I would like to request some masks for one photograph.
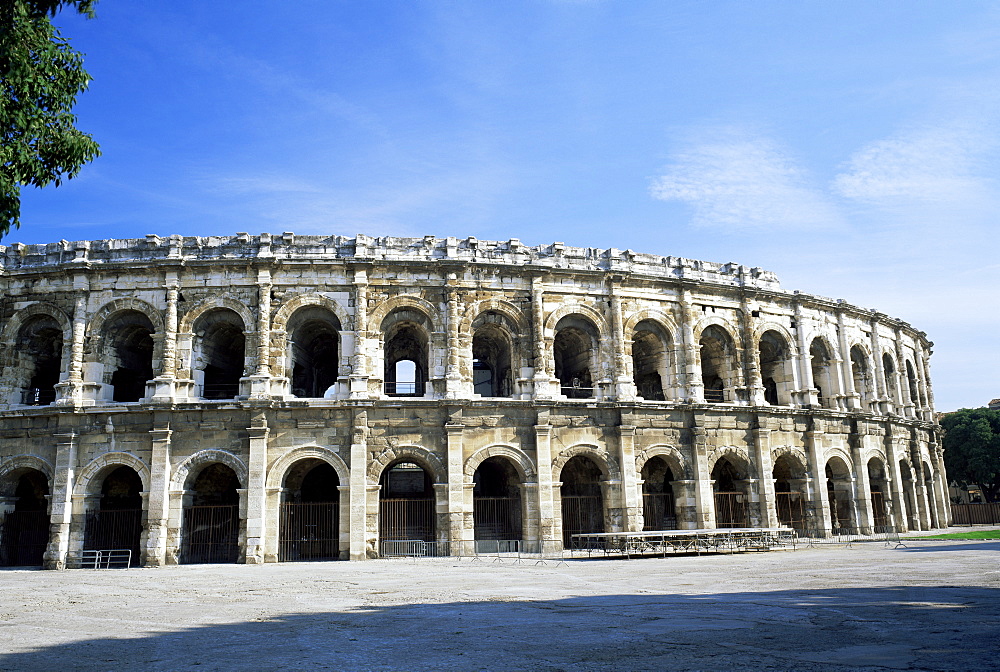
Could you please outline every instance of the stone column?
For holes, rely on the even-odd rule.
[[[86,326],[86,288],[82,288],[75,301],[71,334],[70,356],[68,364],[66,379],[54,385],[57,393],[56,405],[83,405],[84,400],[83,362]],[[91,398],[90,404],[94,404]],[[78,283],[74,283],[75,288]]]
[[[353,292],[354,290],[354,306],[355,350],[352,362],[349,386],[349,395],[351,399],[367,399],[369,395],[368,385],[371,373],[369,369],[369,362],[366,352],[368,345],[368,281],[366,269],[355,269]],[[352,554],[354,547],[352,541]]]
[[[459,332],[460,313],[459,308],[461,303],[460,290],[457,286],[456,273],[449,273],[448,278],[446,319],[447,323],[446,348],[447,352],[446,359],[445,399],[453,399],[465,397],[463,387],[463,378],[461,369],[462,361],[468,359],[471,367],[471,355],[462,351]]]
[[[921,457],[919,445],[916,441],[911,440],[910,447],[910,452],[914,466],[914,486],[915,498],[917,502],[918,518],[921,530],[926,530],[931,529],[931,521],[929,509],[928,492],[927,493],[926,482],[927,478],[925,474],[924,463]]]
[[[147,500],[146,544],[144,550],[143,566],[161,566],[166,564],[169,509],[169,486],[171,474],[170,463],[171,441],[172,432],[167,422],[149,431],[151,439],[150,479]]]
[[[354,415],[350,453],[350,489],[349,493],[350,507],[349,540],[349,552],[351,560],[363,560],[376,555],[374,534],[369,547],[367,509],[369,483],[367,479],[368,456],[367,445],[367,411],[358,408]]]
[[[919,412],[918,417],[929,422],[933,420],[933,415],[928,394],[928,381],[926,368],[927,364],[926,353],[922,345],[918,342],[916,348],[915,364],[918,383],[918,389],[920,397]]]
[[[894,330],[894,341],[897,363],[897,378],[899,391],[899,395],[903,405],[903,412],[900,414],[909,417],[916,417],[915,410],[917,404],[917,400],[912,399],[908,377],[906,371],[906,361],[903,353],[901,332],[898,326]]]
[[[840,375],[843,382],[844,408],[849,411],[855,411],[862,410],[861,397],[859,393],[855,388],[849,344],[847,338],[847,331],[844,312],[841,307],[837,312],[839,348],[841,352],[841,358]]]
[[[934,417],[934,397],[929,370],[929,359],[930,353],[928,349],[921,353],[922,367],[922,376],[925,386],[926,406],[927,410],[925,420],[932,421]]]
[[[892,409],[891,405],[892,401],[889,399],[888,384],[886,378],[886,374],[883,366],[881,348],[878,333],[878,321],[873,317],[870,323],[871,334],[870,338],[873,357],[875,385],[879,411],[884,415],[889,413]]]
[[[248,481],[246,491],[246,535],[245,560],[246,564],[262,564],[264,560],[264,541],[268,530],[265,529],[266,486],[267,456],[269,431],[266,419],[262,414],[252,419],[251,426],[247,429],[249,437],[249,450]]]
[[[258,304],[256,329],[257,333],[257,350],[256,355],[257,365],[254,373],[247,378],[248,383],[245,391],[250,399],[270,399],[271,377],[270,363],[271,303],[270,296],[272,287],[270,269],[258,269]]]
[[[693,332],[694,322],[691,300],[691,289],[682,288],[679,301],[681,320],[679,327],[680,346],[679,351],[682,357],[682,362],[679,368],[683,373],[686,382],[684,394],[686,398],[681,400],[693,403],[704,403],[704,388],[700,368],[700,353],[698,345],[695,341]]]
[[[626,354],[627,344],[624,332],[622,309],[618,283],[609,279],[609,287],[610,305],[608,310],[612,329],[614,355],[615,397],[620,401],[627,401],[634,400],[637,396],[637,390],[633,378],[629,376],[629,368]]]
[[[777,515],[776,498],[774,490],[773,465],[771,454],[770,436],[771,430],[766,427],[767,420],[758,415],[757,427],[753,429],[754,443],[754,455],[758,470],[758,490],[761,526],[772,528],[779,527]]]
[[[451,555],[471,555],[473,550],[474,534],[472,511],[468,510],[466,504],[464,476],[464,458],[463,436],[464,426],[456,423],[447,423],[444,427],[446,435],[447,447],[447,503],[448,537]]]
[[[950,496],[943,457],[943,450],[938,442],[932,441],[929,446],[929,450],[933,460],[936,474],[935,477],[935,482],[937,489],[937,495],[936,500],[939,514],[938,519],[939,526],[943,528],[951,525],[952,516],[951,515]]]
[[[544,332],[544,302],[543,281],[541,277],[535,275],[532,279],[532,309],[531,313],[532,325],[532,334],[534,353],[534,395],[536,399],[552,399],[557,383],[553,383],[553,372],[549,370],[549,360],[547,356]]]
[[[72,493],[75,480],[77,457],[76,433],[53,434],[56,445],[55,467],[51,486],[50,525],[48,545],[43,557],[43,564],[46,569],[65,569],[69,550],[70,528],[72,517]]]
[[[798,404],[805,406],[816,406],[819,402],[812,374],[811,357],[808,344],[805,339],[804,321],[800,304],[797,300],[794,304],[798,355],[796,363],[799,374],[800,388],[796,393]]]
[[[759,350],[753,347],[754,341],[754,330],[751,317],[752,310],[745,292],[741,292],[741,325],[744,356],[744,367],[746,371],[746,380],[749,403],[755,406],[761,406],[765,404],[764,395],[764,388],[759,363]],[[765,515],[763,519],[767,519]]]
[[[558,553],[562,548],[562,530],[561,517],[555,510],[555,485],[552,469],[551,442],[551,426],[547,424],[538,424],[534,426],[536,455],[538,474],[538,485],[537,489],[538,499],[538,511],[541,545],[541,553],[546,554]]]
[[[635,532],[642,531],[643,523],[643,503],[640,480],[636,471],[635,450],[635,439],[636,427],[629,425],[618,425],[619,458],[622,474],[622,503],[624,516],[623,525],[624,531]]]
[[[279,562],[280,551],[281,519],[282,504],[288,489],[279,487],[265,487],[264,494],[264,529],[268,531],[262,540],[263,558],[265,563]]]
[[[827,488],[827,480],[825,470],[825,464],[822,460],[821,445],[822,432],[811,430],[805,432],[805,436],[810,464],[811,477],[813,485],[812,501],[815,518],[814,522],[816,530],[820,536],[827,537],[831,535],[831,518]]]
[[[147,383],[147,394],[154,403],[169,403],[174,400],[176,372],[179,286],[176,272],[168,272],[166,279],[166,309],[164,315],[164,327],[161,368],[160,375]]]

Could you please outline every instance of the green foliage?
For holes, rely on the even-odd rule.
[[[984,531],[975,531],[934,535],[923,535],[915,537],[905,537],[903,541],[941,540],[981,540],[1000,539],[1000,530],[986,530]]]
[[[949,478],[967,483],[977,483],[981,486],[988,501],[996,501],[1000,488],[1000,410],[990,410],[986,408],[963,409],[945,416],[942,422],[945,432],[943,444],[945,449],[945,463]]]
[[[0,0],[0,237],[20,226],[20,188],[26,185],[41,187],[62,182],[77,175],[81,167],[100,154],[99,148],[90,135],[75,129],[76,118],[71,111],[78,94],[86,90],[90,77],[82,67],[82,55],[71,48],[68,42],[50,22],[50,17],[65,6],[89,17],[93,15],[94,0]]]

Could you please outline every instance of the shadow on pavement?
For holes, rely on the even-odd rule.
[[[689,595],[610,595],[539,601],[484,601],[419,604],[315,613],[289,613],[264,620],[195,627],[125,639],[113,636],[50,646],[0,656],[0,670],[296,670],[329,669],[366,670],[661,670],[778,669],[817,670],[878,669],[977,670],[996,669],[1000,643],[1000,589],[943,587],[891,587],[870,589],[841,589]]]

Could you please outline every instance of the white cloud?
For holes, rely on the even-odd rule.
[[[811,186],[806,173],[771,140],[758,136],[748,136],[722,130],[723,139],[699,144],[675,155],[665,174],[654,180],[650,190],[654,197],[666,201],[682,201],[695,209],[692,222],[695,226],[728,229],[820,229],[842,224],[842,218],[833,205],[821,191]]]
[[[991,195],[994,189],[993,180],[982,176],[984,162],[996,143],[990,134],[974,126],[957,124],[949,126],[930,126],[907,130],[889,138],[872,143],[855,153],[833,181],[833,189],[842,196],[876,206],[889,207],[901,204],[963,204],[978,203]]]

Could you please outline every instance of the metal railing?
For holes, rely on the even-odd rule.
[[[412,540],[417,539],[430,542],[435,538],[435,501],[430,498],[382,498],[379,503],[379,520],[380,538],[387,540]]]
[[[57,396],[55,389],[31,388],[23,388],[21,396],[21,403],[25,405],[35,406],[48,405],[54,402]]]
[[[565,546],[569,547],[574,534],[604,532],[604,517],[602,496],[598,495],[562,495],[561,500],[563,542]]]
[[[745,528],[750,527],[749,520],[749,510],[746,500],[746,494],[742,492],[728,491],[719,491],[714,493],[716,528]]]
[[[239,382],[236,383],[227,383],[207,384],[202,386],[202,398],[209,400],[216,400],[233,399],[239,394]]]
[[[643,493],[643,504],[644,530],[672,530],[677,529],[677,521],[675,511],[675,501],[672,493]]]
[[[707,403],[725,403],[725,397],[724,390],[718,389],[710,389],[706,388],[704,391],[704,398]]]
[[[139,561],[143,513],[142,509],[123,509],[119,510],[100,510],[88,512],[85,523],[84,546],[85,551],[104,549],[130,549],[132,553],[132,558],[135,563]]]
[[[382,558],[405,557],[446,557],[450,555],[450,544],[446,541],[426,541],[418,539],[382,539],[379,546],[379,554]]]
[[[280,513],[279,554],[280,562],[320,560],[333,560],[339,558],[339,503],[282,503]]]
[[[91,550],[85,550],[81,552],[79,563],[79,568],[84,569],[127,569],[132,565],[133,557],[131,549],[95,549]]]
[[[43,511],[13,511],[5,514],[0,532],[0,566],[41,566],[48,541],[49,529],[49,514]]]
[[[592,387],[570,386],[561,386],[561,394],[562,394],[569,399],[588,399],[594,397],[594,392],[596,388]]]
[[[476,539],[489,540],[502,540],[517,539],[521,537],[522,529],[522,503],[520,497],[494,497],[474,496],[474,533]]]
[[[805,494],[788,490],[787,492],[775,492],[777,518],[780,523],[795,530],[801,535],[808,527],[805,511]]]
[[[416,382],[401,382],[387,381],[383,383],[384,393],[389,396],[394,396],[407,397],[405,396],[417,397],[424,396],[424,384]]]

